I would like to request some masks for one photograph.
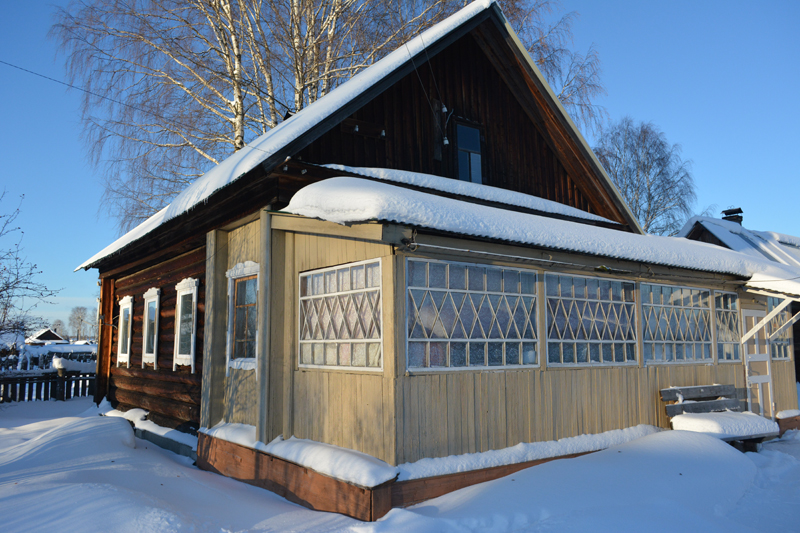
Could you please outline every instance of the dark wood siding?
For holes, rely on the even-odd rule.
[[[149,419],[161,425],[187,430],[196,430],[199,426],[205,303],[205,246],[139,272],[115,280],[115,290],[114,317],[119,315],[118,299],[131,295],[134,300],[131,344],[130,367],[124,364],[117,366],[117,331],[115,327],[112,340],[108,396],[113,405],[123,410],[137,407],[150,411]],[[175,285],[182,280],[189,277],[199,279],[195,360],[195,373],[187,366],[179,366],[173,371],[175,316],[177,297]],[[151,287],[161,288],[158,334],[157,368],[148,363],[142,369],[144,294]]]
[[[534,195],[592,212],[596,211],[568,174],[552,147],[471,35],[467,35],[439,54],[365,105],[344,122],[324,135],[300,152],[299,156],[305,161],[322,164],[335,163],[352,166],[392,168],[452,177],[457,175],[455,135],[456,123],[480,126],[483,135],[482,150],[484,184]],[[439,151],[440,127],[445,131],[450,143]],[[440,102],[446,106],[449,119],[445,127],[445,114],[439,111]]]

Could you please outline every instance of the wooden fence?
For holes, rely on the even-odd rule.
[[[0,403],[11,402],[51,400],[49,399],[66,400],[75,397],[93,396],[95,391],[95,373],[67,372],[48,372],[50,373],[9,376],[0,377]]]

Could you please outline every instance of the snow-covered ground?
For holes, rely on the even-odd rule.
[[[338,515],[314,512],[291,503],[267,491],[196,469],[189,460],[135,438],[128,422],[120,417],[100,417],[88,399],[0,405],[0,528],[4,531],[166,531],[228,532],[239,531],[407,531],[416,533],[455,531],[798,531],[800,522],[800,432],[789,432],[783,439],[766,444],[762,453],[742,454],[721,441],[704,435],[678,431],[660,432],[580,458],[550,462],[488,483],[470,487],[407,509],[397,509],[375,524],[364,523]]]

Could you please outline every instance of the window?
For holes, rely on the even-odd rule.
[[[300,275],[299,364],[305,367],[343,367],[367,369],[382,369],[381,269],[379,259],[345,265],[307,272]]]
[[[175,317],[175,333],[173,363],[173,370],[176,370],[178,365],[191,366],[192,373],[194,373],[195,357],[195,339],[198,280],[193,278],[186,278],[176,285],[177,299]]]
[[[724,362],[732,361],[737,362],[741,361],[741,351],[740,341],[741,337],[740,326],[738,296],[734,293],[714,291],[715,302],[717,345],[717,357],[719,361]]]
[[[549,274],[545,276],[547,311],[547,365],[591,365],[621,363],[632,363],[636,361],[636,347],[634,283],[596,278]]]
[[[788,360],[792,349],[792,327],[787,327],[776,336],[769,341],[771,355],[773,359],[779,359]],[[769,337],[791,318],[790,305],[773,318],[767,326],[767,336]],[[781,298],[768,297],[768,312],[770,312],[783,302]]]
[[[259,265],[251,261],[238,264],[225,273],[228,278],[228,328],[227,351],[228,367],[235,367],[240,369],[255,370],[255,364],[257,356],[258,310],[258,277]]]
[[[477,183],[482,183],[481,148],[480,130],[476,128],[457,123],[456,128],[458,163],[458,176],[459,180]]]
[[[536,289],[536,273],[524,270],[439,261],[407,260],[407,364],[409,369],[514,367],[537,364]]]
[[[144,368],[146,363],[151,363],[157,368],[156,358],[158,343],[159,305],[160,301],[160,289],[154,288],[150,288],[144,295],[143,353],[142,362],[142,368]]]
[[[131,327],[132,320],[131,319],[132,314],[133,300],[132,296],[126,296],[120,300],[119,305],[120,309],[118,331],[118,348],[117,367],[121,363],[125,363],[130,366]]]
[[[641,284],[641,293],[644,322],[644,360],[651,362],[711,362],[711,336],[710,291],[705,289],[645,284]]]

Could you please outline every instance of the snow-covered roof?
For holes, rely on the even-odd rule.
[[[681,238],[637,234],[474,204],[398,187],[389,184],[349,177],[338,177],[308,185],[296,194],[284,211],[342,224],[378,220],[467,235],[611,258],[734,275],[749,279],[747,286],[800,296],[800,269],[704,243]]]
[[[35,342],[58,341],[63,342],[67,342],[64,338],[50,328],[44,328],[34,333],[24,340],[27,343]],[[54,336],[58,339],[40,339],[40,337],[48,332]]]
[[[443,21],[401,46],[391,53],[277,126],[259,137],[204,174],[177,196],[173,202],[78,266],[75,270],[91,268],[98,262],[140,239],[164,224],[207,200],[213,193],[232,183],[271,157],[282,156],[281,151],[326,119],[331,116],[411,61],[414,57],[495,4],[497,0],[476,0]],[[616,201],[635,231],[642,231],[636,220],[585,140],[541,74],[510,26],[506,24],[513,44],[527,60],[528,65],[538,78],[552,103],[558,110],[574,137],[590,159],[609,193]]]
[[[399,170],[379,168],[350,167],[344,165],[331,164],[322,166],[332,169],[397,183],[444,192],[456,195],[484,200],[496,203],[525,208],[536,211],[569,217],[614,224],[615,222],[600,216],[553,201],[518,192],[475,183],[456,180],[434,175]]]
[[[289,119],[259,137],[211,169],[181,192],[172,203],[74,269],[90,268],[93,263],[108,256],[149,233],[164,223],[182,214],[207,199],[211,194],[233,182],[306,132],[339,109],[372,87],[412,58],[493,4],[495,0],[479,0],[470,4],[445,20],[424,32],[318,100],[306,107]]]
[[[764,257],[775,262],[792,266],[800,267],[800,238],[789,235],[774,232],[750,230],[735,222],[708,217],[697,217],[689,219],[677,236],[686,237],[697,224],[701,225],[730,249],[756,257]]]

